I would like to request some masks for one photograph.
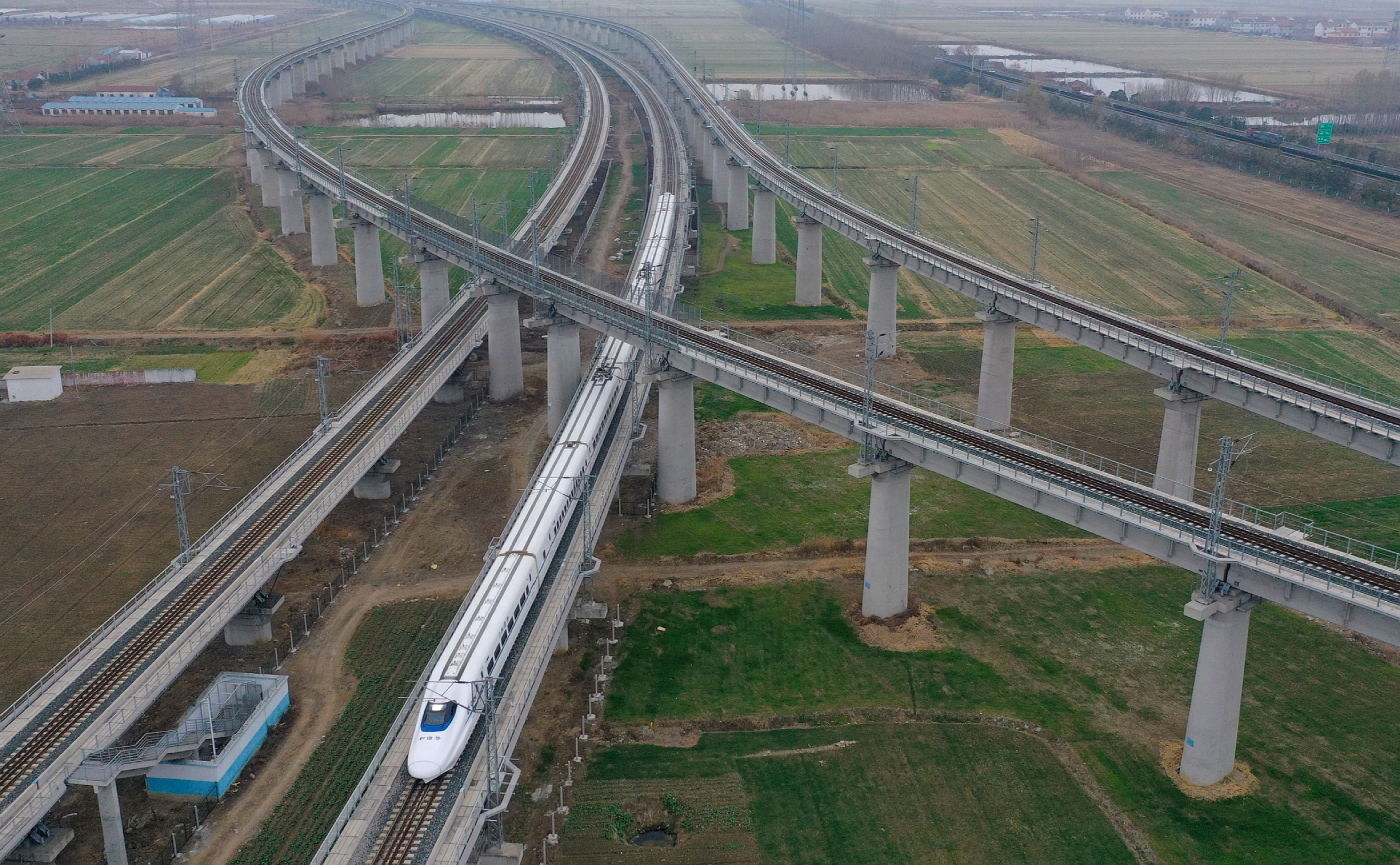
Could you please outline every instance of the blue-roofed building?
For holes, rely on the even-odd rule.
[[[93,96],[73,96],[62,102],[46,102],[42,107],[42,113],[51,116],[80,115],[125,115],[158,116],[213,117],[217,115],[217,109],[205,107],[201,99],[196,97],[171,95],[104,95]]]

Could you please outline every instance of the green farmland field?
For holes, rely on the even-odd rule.
[[[233,328],[266,325],[293,327],[316,322],[325,304],[269,245],[259,240],[236,199],[232,174],[211,168],[52,168],[0,168],[0,183],[8,192],[0,207],[0,330],[32,330],[47,326],[51,309],[56,329],[96,329]]]
[[[1095,175],[1127,198],[1142,201],[1153,209],[1198,226],[1230,242],[1247,249],[1331,293],[1367,315],[1393,318],[1400,303],[1400,261],[1384,254],[1320,234],[1217,199],[1177,187],[1131,172],[1100,172]]]
[[[127,167],[144,166],[198,166],[215,164],[236,140],[228,136],[151,134],[49,134],[39,131],[21,135],[0,135],[0,166],[23,166],[78,165]]]
[[[1142,830],[1163,861],[1173,863],[1393,862],[1400,853],[1399,757],[1390,744],[1400,732],[1400,671],[1347,639],[1286,610],[1264,604],[1253,613],[1238,754],[1261,781],[1256,794],[1216,803],[1188,799],[1160,772],[1158,747],[1182,735],[1201,627],[1180,615],[1196,576],[1170,567],[1053,572],[1000,564],[992,577],[980,570],[911,577],[911,597],[935,609],[944,648],[903,654],[873,648],[860,641],[842,611],[860,595],[856,580],[638,595],[607,708],[610,722],[634,728],[650,723],[722,729],[745,717],[763,726],[819,725],[812,729],[705,736],[691,749],[626,746],[595,751],[585,788],[596,779],[711,778],[739,772],[753,829],[765,845],[763,862],[845,862],[829,853],[832,837],[897,838],[906,807],[914,825],[947,827],[930,837],[961,838],[958,820],[969,820],[985,843],[1026,843],[1040,827],[1044,844],[1063,832],[1050,814],[1032,820],[1022,809],[1053,803],[1076,815],[1082,854],[1000,849],[979,855],[967,847],[920,853],[898,848],[882,861],[1099,861],[1100,825],[1042,751],[1017,734],[910,724],[881,731],[842,722],[862,707],[889,707],[927,719],[983,713],[1027,720],[1070,743],[1114,803]],[[744,760],[740,754],[791,749],[845,739],[876,775],[892,772],[877,794],[845,750]],[[1017,777],[1024,792],[988,797],[983,791]],[[848,784],[819,783],[819,771],[846,768]],[[945,800],[935,790],[946,781],[966,794]],[[944,760],[945,742],[969,762]],[[901,804],[890,817],[877,800]]]
[[[856,460],[854,450],[823,453],[735,458],[730,463],[735,476],[735,494],[703,508],[676,514],[661,514],[648,525],[622,537],[618,550],[630,556],[689,555],[701,552],[724,554],[793,547],[821,539],[862,539],[866,534],[870,483],[850,477],[845,468]],[[910,531],[913,538],[987,536],[1020,538],[1085,536],[1074,528],[928,472],[917,472],[912,480]]]
[[[1040,275],[1073,292],[1122,305],[1140,313],[1206,321],[1216,319],[1224,302],[1215,279],[1237,267],[1230,259],[1121,201],[1100,193],[1018,152],[984,130],[903,130],[914,134],[859,135],[840,129],[803,129],[793,136],[793,161],[829,187],[834,144],[840,153],[839,187],[842,194],[907,224],[911,208],[911,176],[919,176],[919,230],[959,248],[1024,273],[1030,269],[1033,216],[1041,215]],[[1234,309],[1243,315],[1331,317],[1320,305],[1258,274],[1248,274]],[[763,135],[768,148],[781,152],[783,136]]]
[[[1023,734],[990,727],[943,724],[859,724],[841,727],[746,733],[707,733],[692,750],[635,745],[606,749],[595,761],[564,826],[563,863],[597,863],[624,851],[626,845],[608,838],[651,798],[670,805],[683,833],[676,862],[844,863],[878,865],[969,862],[1130,863],[1134,860],[1105,818],[1042,742]],[[715,860],[708,850],[733,849],[754,849],[755,858]]]

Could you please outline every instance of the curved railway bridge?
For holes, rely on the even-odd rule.
[[[330,419],[327,431],[318,430],[197,542],[8,708],[0,720],[0,851],[13,848],[66,790],[65,780],[87,753],[109,747],[287,559],[296,556],[304,539],[382,455],[487,333],[488,302],[463,291]],[[268,102],[304,89],[305,82],[368,59],[409,37],[412,11],[395,8],[392,18],[275,58],[247,78],[239,93],[246,116],[251,108],[263,124],[274,123]],[[584,100],[579,136],[562,169],[541,198],[530,222],[537,243],[552,243],[567,225],[597,168],[609,125],[606,93],[596,70],[571,51],[559,55],[579,79]],[[260,92],[250,92],[249,81],[260,82]],[[287,128],[276,122],[280,133],[291,139]],[[342,191],[333,184],[322,192]],[[295,165],[295,153],[283,165]]]
[[[1002,435],[979,427],[979,418],[893,389],[864,387],[839,369],[817,369],[811,360],[745,337],[706,330],[620,296],[626,289],[541,256],[538,245],[473,230],[448,214],[425,212],[366,183],[303,145],[271,110],[312,69],[335,69],[336,40],[292,52],[262,65],[240,88],[241,108],[251,136],[285,170],[295,165],[302,185],[340,202],[347,214],[408,240],[415,251],[479,273],[482,292],[463,292],[341,415],[328,433],[315,437],[202,541],[191,561],[160,578],[7,712],[0,729],[0,842],[11,847],[61,794],[64,778],[84,750],[108,745],[284,558],[403,428],[414,401],[428,399],[487,320],[479,294],[513,292],[659,358],[664,373],[710,380],[869,446],[879,457],[858,467],[873,478],[872,494],[889,505],[910,465],[929,469],[1195,571],[1213,561],[1224,579],[1200,619],[1248,618],[1243,600],[1269,599],[1400,645],[1400,561],[1389,551],[1300,532],[1263,511],[1230,511],[1213,545],[1210,510],[1187,497],[1152,489],[1152,475],[1038,439]],[[1052,308],[1103,339],[1146,352],[1171,334],[977,263],[953,258],[923,238],[898,238],[875,218],[834,197],[816,197],[782,166],[776,166],[657,43],[636,30],[599,19],[510,9],[518,34],[556,51],[583,50],[620,71],[652,103],[674,111],[652,141],[661,163],[680,162],[714,144],[733,149],[746,218],[748,174],[773,184],[772,192],[810,203],[809,216],[867,234],[880,257],[903,255],[908,262],[934,261],[960,288],[1024,319],[1021,309]],[[1363,415],[1385,415],[1386,406],[1324,389],[1308,403],[1330,421],[1362,430]],[[907,544],[903,552],[867,559],[867,593],[885,601],[907,588]],[[1188,368],[1248,390],[1272,371],[1200,372],[1209,357],[1196,343],[1174,350],[1186,385]],[[342,43],[370,53],[407,34],[412,11],[348,35]],[[576,162],[557,179],[562,201],[571,199],[593,171]],[[1268,398],[1294,401],[1310,384],[1287,375]],[[603,133],[586,127],[572,155],[601,152]],[[685,412],[661,412],[661,439],[683,441],[676,427]],[[687,104],[699,110],[711,125],[697,137]],[[461,832],[453,836],[459,856],[471,852]],[[678,142],[684,129],[698,146],[689,152]],[[1365,429],[1391,430],[1383,417]],[[565,40],[539,31],[567,29]],[[528,709],[528,689],[514,710]]]
[[[1208,621],[1200,671],[1222,670],[1226,679],[1243,676],[1243,629],[1250,605],[1265,598],[1393,643],[1400,643],[1400,558],[1395,553],[1333,536],[1312,534],[1281,515],[1230,505],[1215,538],[1210,508],[1186,496],[1153,489],[1154,475],[1027,435],[1008,435],[979,428],[978,416],[882,386],[869,391],[840,370],[816,369],[812,360],[743,336],[709,331],[619,297],[616,287],[573,276],[432,219],[415,219],[411,228],[418,243],[458,265],[491,276],[495,284],[531,296],[557,313],[662,356],[670,374],[710,380],[872,447],[879,459],[852,468],[873,479],[872,501],[890,514],[907,513],[907,469],[918,465],[1194,571],[1213,568],[1221,578],[1208,596],[1187,606],[1189,615]],[[647,75],[671,107],[681,104],[649,37],[609,22],[547,13],[523,13],[517,21],[562,29],[573,42],[601,45]],[[881,532],[872,524],[867,565],[866,601],[902,607],[907,590],[907,545],[901,551],[897,532]],[[1232,763],[1235,730],[1227,696],[1209,707],[1210,739],[1222,741]],[[677,439],[683,410],[670,417],[664,408],[660,418],[662,489],[666,488],[667,445]],[[1222,629],[1230,632],[1222,664],[1216,657],[1221,641],[1208,636]],[[380,202],[390,220],[397,219],[391,202]]]
[[[1006,356],[1007,369],[996,371],[1009,379],[1014,330],[995,325],[1019,320],[1060,335],[1155,374],[1170,383],[1169,404],[1179,402],[1179,394],[1220,400],[1400,466],[1400,399],[1226,346],[1081,296],[980,259],[877,214],[830,191],[791,167],[753,138],[658,39],[642,31],[606,19],[547,10],[491,6],[488,14],[568,33],[596,32],[611,45],[624,46],[687,107],[683,119],[692,150],[701,156],[702,171],[715,182],[715,201],[726,202],[734,189],[729,227],[748,227],[748,182],[757,183],[754,207],[756,240],[765,229],[772,237],[772,196],[783,198],[802,215],[865,246],[873,258],[870,321],[884,341],[880,351],[894,352],[894,267],[906,267],[979,302],[990,311],[987,356]],[[1010,405],[1008,390],[979,405],[978,414],[1003,427],[1008,422]],[[820,264],[820,244],[817,232],[812,260]],[[806,245],[812,234],[799,230],[799,247]],[[804,302],[819,303],[820,280],[818,267],[815,297]],[[798,303],[802,303],[803,273],[799,273]],[[799,248],[799,271],[805,262]]]

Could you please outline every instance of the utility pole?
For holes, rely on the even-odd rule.
[[[171,483],[160,484],[159,488],[172,490],[171,499],[175,502],[177,533],[180,550],[177,560],[182,563],[188,560],[188,554],[192,545],[188,520],[187,503],[190,496],[197,491],[192,482],[193,474],[199,474],[203,480],[198,489],[209,487],[226,490],[234,488],[225,483],[218,473],[208,472],[193,473],[188,470],[175,466],[170,469]]]
[[[342,207],[342,217],[349,217],[344,211],[347,205],[348,194],[344,155],[344,143],[337,144],[337,157],[340,199]]]
[[[1239,274],[1237,269],[1232,271],[1225,277],[1226,287],[1220,330],[1220,342],[1225,344],[1228,340],[1236,282]]]
[[[916,234],[918,233],[918,201],[919,177],[916,173],[912,178],[911,205],[911,210],[910,231]]]
[[[50,307],[49,312],[48,340],[50,348],[54,347],[54,326],[53,322],[54,316],[54,311],[52,307]]]
[[[784,133],[784,162],[786,166],[792,167],[791,148],[791,121],[786,119]]]
[[[865,348],[862,417],[860,424],[864,431],[861,439],[860,454],[858,460],[860,465],[870,465],[878,460],[878,449],[873,438],[873,394],[874,374],[877,340],[875,332],[867,327],[865,331]]]
[[[831,146],[833,153],[833,168],[831,190],[832,194],[839,196],[839,144],[834,144]]]
[[[1030,267],[1030,275],[1033,280],[1038,278],[1038,249],[1040,241],[1041,225],[1041,216],[1037,213],[1033,216],[1033,240]]]
[[[502,232],[504,238],[508,240],[510,234],[509,225],[510,199],[503,197],[501,204]]]
[[[328,432],[330,428],[331,416],[328,396],[329,358],[318,354],[313,358],[316,364],[315,371],[318,389],[320,421],[319,429],[323,433]]]
[[[184,562],[191,544],[187,510],[187,497],[193,494],[189,471],[176,466],[170,469],[171,482],[166,486],[172,490],[171,497],[175,503],[177,533],[180,550],[179,561]]]

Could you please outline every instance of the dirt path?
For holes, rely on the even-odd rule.
[[[658,560],[608,561],[596,579],[596,587],[612,601],[620,600],[622,595],[669,580],[676,591],[694,591],[726,586],[740,586],[799,581],[833,580],[864,571],[864,556],[860,553],[816,557],[771,552],[750,557],[736,556],[713,562]],[[924,552],[916,549],[910,553],[910,566],[931,574],[979,571],[989,575],[1010,570],[1031,571],[1097,570],[1142,566],[1153,559],[1111,542],[1097,539],[1058,539],[1039,541],[980,539],[977,547],[957,548]]]
[[[622,103],[624,110],[617,111],[617,124],[613,131],[615,146],[618,154],[613,170],[618,173],[620,180],[600,219],[593,229],[594,235],[587,258],[587,267],[600,273],[607,273],[614,244],[609,235],[615,237],[626,205],[633,192],[632,169],[635,153],[631,138],[633,133],[641,127],[630,104]]]

